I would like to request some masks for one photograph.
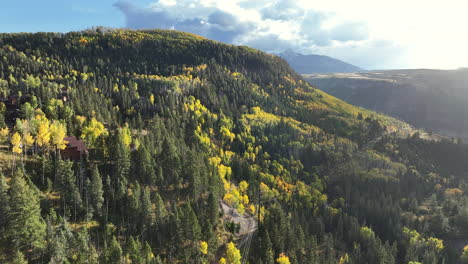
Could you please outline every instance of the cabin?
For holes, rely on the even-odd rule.
[[[83,141],[82,140],[78,140],[77,138],[73,136],[68,136],[70,137],[66,137],[63,139],[67,142],[66,146],[67,145],[65,149],[61,151],[62,156],[64,159],[68,159],[74,161],[79,161],[86,155],[87,155],[88,151]]]

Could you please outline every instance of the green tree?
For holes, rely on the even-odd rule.
[[[114,171],[113,175],[114,179],[117,189],[117,198],[123,198],[126,194],[131,162],[130,157],[130,151],[129,147],[125,144],[124,140],[120,134],[114,136],[115,141],[113,147],[114,147],[113,158],[113,171]]]
[[[12,258],[11,263],[12,264],[28,264],[28,262],[25,257],[23,253],[21,251],[17,250],[16,250]]]
[[[111,264],[120,263],[122,256],[122,250],[120,245],[116,237],[114,235],[110,244],[106,249],[104,253],[104,263],[109,264]]]
[[[134,239],[133,236],[131,236],[127,246],[127,253],[130,259],[132,264],[140,264],[144,263],[144,260],[141,254],[141,243],[137,240]]]
[[[134,165],[135,169],[134,168],[135,174],[136,175],[140,177],[137,179],[143,183],[150,184],[156,184],[157,182],[155,170],[153,162],[153,160],[150,153],[146,147],[142,146],[136,151],[136,159],[133,165]]]
[[[30,187],[26,181],[24,175],[18,170],[12,178],[11,183],[9,206],[10,210],[8,216],[8,226],[7,235],[11,242],[12,248],[23,251],[39,249],[44,247],[45,231],[45,223],[41,216],[40,200],[36,190]]]
[[[165,223],[167,219],[168,215],[168,213],[163,200],[159,194],[159,193],[156,192],[154,196],[156,197],[154,198],[155,204],[155,214],[157,223],[160,224]]]
[[[73,210],[74,215],[76,220],[76,215],[82,204],[81,195],[76,184],[76,178],[73,169],[73,162],[66,160],[62,160],[59,156],[57,159],[57,174],[56,179],[57,183],[57,187],[60,193],[62,200],[62,206],[64,211]]]
[[[163,141],[161,153],[159,155],[159,163],[162,167],[164,178],[167,184],[171,184],[178,185],[179,181],[181,166],[181,161],[180,156],[173,142],[167,138]]]
[[[91,192],[90,190],[91,201],[94,209],[97,214],[97,215],[102,216],[102,209],[104,201],[104,195],[102,178],[101,177],[98,169],[97,166],[94,166],[91,173]]]
[[[9,197],[8,193],[9,187],[6,181],[6,179],[2,173],[0,173],[0,238],[1,236],[0,241],[4,238],[4,233],[7,222],[8,224],[9,206]]]
[[[143,190],[141,194],[141,200],[140,204],[141,208],[140,215],[141,227],[142,231],[144,231],[148,229],[154,224],[155,214],[151,200],[150,195],[150,190],[148,186],[146,186]]]

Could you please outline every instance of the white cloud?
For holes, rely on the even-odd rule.
[[[365,0],[346,1],[338,0],[317,1],[303,0],[191,0],[160,0],[147,7],[138,7],[126,2],[119,2],[115,5],[125,14],[128,28],[171,28],[195,33],[214,39],[230,43],[250,45],[271,52],[278,52],[288,48],[301,52],[323,54],[341,59],[365,68],[395,68],[418,67],[449,68],[468,65],[468,52],[464,52],[468,44],[468,34],[464,34],[468,22],[465,14],[468,9],[468,3],[460,0],[433,1],[429,0],[399,0],[387,1]]]

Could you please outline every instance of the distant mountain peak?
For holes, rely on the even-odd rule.
[[[344,73],[361,72],[365,70],[356,66],[331,57],[323,55],[310,54],[308,55],[298,53],[291,49],[288,49],[283,52],[277,55],[281,57],[286,60],[295,71],[301,74],[324,73]]]

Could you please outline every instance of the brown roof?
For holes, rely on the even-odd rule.
[[[82,140],[78,140],[77,138],[73,136],[68,136],[70,137],[65,137],[64,139],[67,143],[67,149],[71,149],[76,148],[76,151],[83,152],[87,151],[87,149],[83,141]]]

